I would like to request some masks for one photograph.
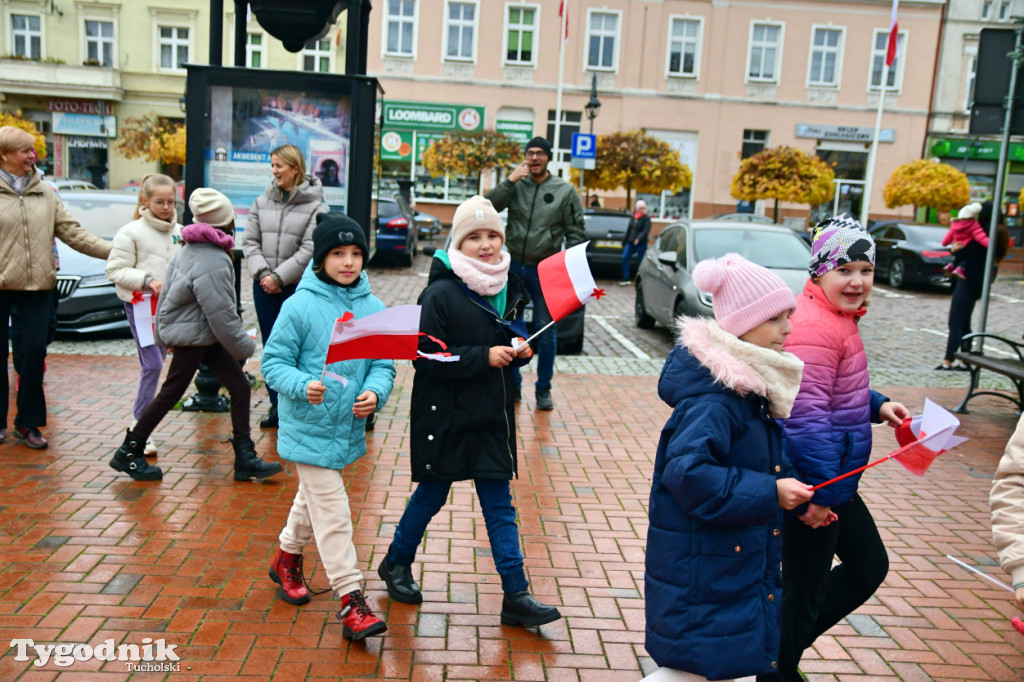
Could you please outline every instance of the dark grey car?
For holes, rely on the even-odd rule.
[[[698,290],[692,280],[692,271],[701,260],[718,257],[733,252],[770,269],[781,277],[795,294],[800,293],[808,277],[809,247],[797,234],[788,228],[772,225],[725,220],[724,221],[682,221],[671,224],[662,231],[648,250],[638,272],[636,287],[635,324],[642,328],[652,328],[656,322],[670,328],[679,315],[713,316],[710,294]]]
[[[106,261],[77,252],[57,239],[60,268],[57,273],[58,307],[58,333],[84,334],[88,333],[113,332],[129,335],[130,331],[121,300],[116,296],[114,284],[105,276]],[[60,197],[69,213],[87,230],[97,236],[110,241],[121,227],[132,220],[138,197],[136,193],[98,191],[61,191]]]

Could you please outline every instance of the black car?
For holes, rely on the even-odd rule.
[[[57,239],[57,248],[60,264],[56,286],[59,300],[57,309],[58,333],[84,334],[88,333],[111,332],[129,335],[130,331],[122,301],[116,296],[114,284],[105,275],[106,261],[77,252]],[[139,195],[132,193],[96,190],[92,191],[61,191],[60,197],[67,211],[89,232],[108,241],[113,239],[120,227],[132,221]]]
[[[394,254],[399,257],[404,265],[412,267],[418,240],[418,231],[413,211],[402,197],[398,197],[380,198],[376,200],[376,242],[375,247],[378,253]]]
[[[871,232],[876,244],[876,280],[886,276],[890,285],[898,289],[904,288],[911,284],[942,284],[949,280],[943,268],[953,260],[949,248],[941,245],[948,228],[940,225],[899,222],[882,222],[874,226]]]
[[[615,276],[620,276],[622,267],[623,241],[629,226],[631,216],[625,212],[602,209],[588,209],[584,210],[586,237],[590,242],[587,248],[588,261],[594,271],[613,271]],[[630,270],[636,272],[636,260],[634,255]]]

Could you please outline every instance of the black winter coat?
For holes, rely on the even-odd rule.
[[[525,332],[521,325],[523,308],[529,300],[525,287],[515,275],[509,275],[504,323],[480,300],[473,301],[459,278],[440,259],[432,260],[428,284],[417,301],[422,307],[420,329],[427,336],[420,336],[420,351],[433,354],[441,350],[432,337],[445,343],[447,352],[460,358],[454,362],[441,362],[423,358],[416,360],[411,412],[411,447],[412,481],[418,482],[429,476],[451,481],[473,479],[510,479],[517,476],[517,467],[512,366],[526,363],[518,360],[505,368],[491,368],[488,362],[489,347],[510,344],[510,339]],[[509,329],[509,322],[515,322],[521,333]]]

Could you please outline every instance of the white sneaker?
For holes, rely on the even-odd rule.
[[[619,287],[620,286],[628,286],[632,283],[631,282],[630,280],[625,280],[618,282]]]
[[[144,450],[144,456],[153,456],[157,455],[158,450],[151,437],[146,442]]]

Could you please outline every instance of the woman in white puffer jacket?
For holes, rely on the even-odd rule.
[[[139,189],[139,199],[133,221],[126,224],[116,233],[106,267],[106,275],[115,284],[118,297],[124,302],[125,311],[138,352],[141,368],[133,411],[136,420],[154,398],[167,350],[152,342],[153,333],[144,334],[141,342],[135,317],[136,301],[144,300],[142,295],[150,294],[154,312],[156,308],[155,303],[161,291],[169,262],[181,247],[181,226],[178,222],[175,208],[176,184],[168,175],[150,174],[144,177]],[[149,441],[144,452],[148,455],[156,455],[155,446]]]

